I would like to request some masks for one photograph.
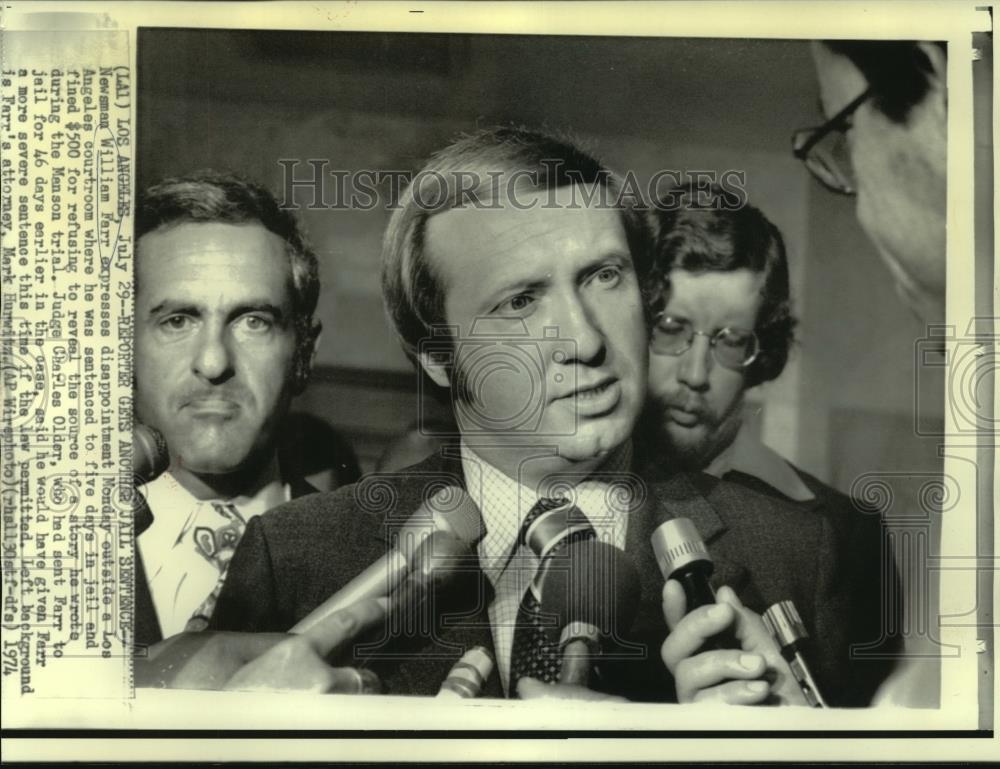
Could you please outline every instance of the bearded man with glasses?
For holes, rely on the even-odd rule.
[[[651,333],[648,419],[643,422],[667,465],[722,476],[737,469],[797,501],[814,496],[796,471],[742,428],[745,391],[779,376],[787,361],[795,324],[790,308],[789,271],[781,232],[757,209],[748,204],[736,209],[719,188],[699,190],[688,186],[672,193],[669,205],[655,207],[656,240],[653,272],[645,293],[653,324]]]
[[[654,241],[651,270],[643,290],[651,324],[647,406],[635,438],[645,477],[653,479],[682,470],[715,476],[751,499],[767,499],[770,513],[756,512],[756,527],[780,527],[777,516],[791,512],[823,531],[822,540],[792,542],[798,535],[786,531],[788,542],[811,554],[825,575],[818,580],[816,594],[829,613],[809,631],[828,640],[837,637],[868,652],[851,656],[837,705],[868,705],[878,684],[889,674],[892,663],[871,653],[890,654],[897,642],[883,636],[880,583],[895,591],[896,576],[883,541],[879,511],[864,506],[792,465],[765,444],[744,424],[745,392],[780,375],[787,361],[796,322],[791,312],[788,263],[781,233],[758,209],[731,199],[721,189],[688,186],[673,190],[653,210]],[[703,640],[692,613],[676,624],[662,651],[667,666],[684,664],[710,673],[711,686],[694,695],[695,699],[734,687],[733,676],[709,650],[685,658],[685,651],[699,648]],[[683,595],[668,587],[663,602],[667,618],[684,616]],[[755,578],[765,583],[785,567],[774,561],[772,574],[758,573]]]

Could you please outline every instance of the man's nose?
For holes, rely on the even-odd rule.
[[[707,388],[709,371],[712,364],[710,339],[698,333],[693,339],[690,348],[681,355],[678,377],[679,381],[694,390],[703,390]]]
[[[194,372],[200,377],[212,382],[223,381],[232,376],[233,370],[232,366],[233,358],[229,340],[225,328],[214,328],[206,327],[199,336],[198,344],[193,363]]]
[[[606,343],[604,334],[597,321],[592,308],[575,296],[566,299],[562,304],[557,325],[560,339],[565,340],[565,361],[594,365],[600,364],[606,353]]]

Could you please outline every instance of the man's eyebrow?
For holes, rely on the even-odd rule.
[[[227,321],[248,313],[268,313],[278,322],[284,321],[286,314],[281,307],[266,299],[251,299],[226,310]],[[187,302],[166,299],[153,306],[149,311],[150,316],[166,312],[184,314],[195,316],[201,316],[205,311],[203,307]]]
[[[248,313],[265,313],[269,314],[278,322],[282,322],[285,318],[286,314],[281,307],[268,300],[262,299],[258,300],[251,300],[240,304],[231,309],[226,316],[230,319],[235,318]]]
[[[201,314],[201,308],[188,302],[166,299],[153,306],[149,311],[149,315],[155,315],[165,311],[194,315]]]
[[[611,250],[597,257],[581,267],[576,274],[579,279],[587,276],[596,270],[611,263],[621,266],[632,267],[632,259],[630,254],[616,250]]]

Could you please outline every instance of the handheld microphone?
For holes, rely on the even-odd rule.
[[[478,697],[482,690],[494,667],[494,657],[484,646],[475,646],[464,654],[461,658],[451,669],[443,682],[437,695],[438,698],[458,698],[462,699]]]
[[[170,466],[169,454],[165,440],[161,433],[156,429],[140,423],[134,423],[133,430],[132,470],[134,489],[133,507],[134,535],[139,536],[153,523],[153,515],[143,494],[138,490],[138,486],[151,482],[160,476]]]
[[[562,657],[559,682],[588,686],[594,659],[600,654],[603,639],[630,628],[636,614],[641,590],[638,575],[622,550],[593,538],[574,540],[548,560],[542,579],[540,609],[543,615],[554,615],[557,621],[550,634],[553,641],[558,640]]]
[[[823,708],[828,707],[806,662],[805,655],[809,635],[792,601],[786,600],[775,604],[765,611],[763,618],[765,625],[778,644],[783,658],[788,662],[794,676],[808,704],[812,707]]]
[[[664,580],[673,579],[680,583],[685,592],[687,613],[698,607],[715,603],[715,594],[708,580],[714,570],[714,564],[694,524],[690,519],[681,517],[669,520],[660,525],[651,536],[654,553]]]
[[[663,522],[650,537],[657,562],[664,580],[674,579],[682,586],[686,599],[686,612],[690,612],[699,607],[714,604],[716,600],[715,593],[710,584],[709,579],[714,569],[714,564],[693,522],[684,516]],[[717,639],[709,639],[702,649],[709,650],[724,648]]]
[[[135,423],[133,427],[133,437],[132,472],[137,485],[151,482],[161,475],[168,468],[170,460],[166,443],[162,434],[156,429],[140,423]]]
[[[412,569],[421,563],[420,570],[429,568],[431,553],[447,551],[453,555],[456,549],[455,540],[461,545],[462,554],[481,537],[482,523],[479,511],[464,490],[450,486],[440,490],[424,503],[399,530],[395,547],[363,571],[294,626],[289,632],[300,634],[334,612],[367,598],[375,598],[390,595]],[[433,561],[436,565],[427,573],[428,577],[441,571],[439,561]],[[458,505],[454,504],[455,494],[460,495]],[[427,548],[422,547],[430,537],[430,543]]]

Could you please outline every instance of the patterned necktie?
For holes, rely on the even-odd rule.
[[[508,692],[515,697],[517,681],[522,677],[529,676],[547,683],[558,681],[561,665],[561,652],[558,643],[550,641],[546,632],[540,603],[530,587],[523,597],[518,611],[513,641]],[[521,527],[516,547],[524,548],[527,544],[528,528],[543,514],[567,504],[563,498],[540,498],[529,513]],[[545,554],[546,561],[568,544],[572,537],[567,536]],[[545,564],[544,560],[538,567],[537,574]]]
[[[193,538],[196,550],[219,570],[219,576],[212,591],[193,614],[186,624],[185,632],[198,632],[207,628],[226,577],[229,563],[245,529],[245,522],[235,506],[229,503],[212,502],[212,506],[215,511],[226,522],[215,529],[201,525],[194,530]]]

